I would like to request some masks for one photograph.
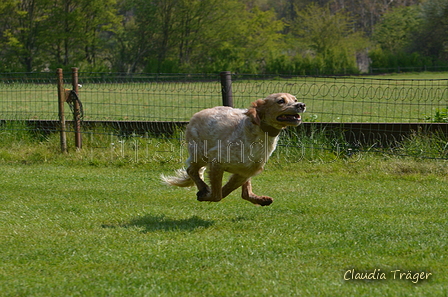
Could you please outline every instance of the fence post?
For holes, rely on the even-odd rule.
[[[77,149],[81,149],[82,147],[81,123],[81,110],[79,100],[74,100],[73,105],[74,126],[75,136],[75,145]],[[78,93],[78,68],[74,67],[72,69],[72,89],[77,95]]]
[[[224,106],[228,106],[233,107],[233,103],[232,86],[231,72],[229,71],[222,71],[224,72],[220,72],[222,91],[222,102]]]
[[[64,111],[64,104],[66,100],[63,76],[63,71],[60,67],[57,70],[57,77],[58,99],[59,120],[60,126],[60,142],[62,154],[67,152],[66,127]]]

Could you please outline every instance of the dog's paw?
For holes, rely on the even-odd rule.
[[[204,188],[204,189],[199,190],[196,195],[197,195],[197,200],[200,201],[209,201],[211,197],[211,193],[209,189],[208,188]]]
[[[207,188],[208,189],[201,189],[201,190],[197,192],[197,200],[200,201],[218,202],[222,199],[217,199],[213,198],[211,191]]]
[[[262,206],[266,206],[270,205],[273,201],[273,198],[266,196],[258,196],[256,200],[252,203]]]
[[[266,196],[260,196],[252,194],[248,197],[243,197],[243,199],[247,200],[253,203],[254,204],[262,206],[266,206],[270,205],[273,201],[273,198]]]

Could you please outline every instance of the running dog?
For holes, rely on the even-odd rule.
[[[222,106],[203,110],[193,115],[186,129],[186,141],[188,145],[189,157],[186,162],[187,168],[178,170],[175,176],[166,176],[162,175],[162,179],[166,184],[183,187],[196,185],[198,189],[197,196],[198,201],[209,201],[218,202],[241,186],[242,190],[242,198],[255,204],[263,206],[270,205],[273,201],[272,197],[255,195],[252,191],[251,177],[260,173],[268,159],[276,147],[279,133],[288,126],[298,126],[301,122],[300,114],[306,111],[305,103],[298,102],[295,96],[287,93],[277,93],[268,96],[264,99],[259,99],[252,103],[248,109],[238,109]],[[232,174],[226,184],[222,186],[223,172],[228,172]],[[210,186],[204,182],[203,176],[204,169],[208,168]]]

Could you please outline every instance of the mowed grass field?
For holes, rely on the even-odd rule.
[[[437,111],[448,107],[448,77],[446,73],[424,73],[422,74],[407,74],[367,77],[297,77],[270,79],[247,79],[238,76],[232,83],[234,106],[241,108],[247,108],[252,101],[272,93],[287,92],[296,95],[299,100],[307,104],[307,112],[304,116],[304,121],[325,122],[429,122]],[[85,120],[173,121],[188,121],[193,113],[205,108],[222,105],[221,86],[218,79],[214,82],[207,81],[197,82],[177,82],[83,83],[82,88],[78,91],[83,107]],[[40,83],[29,84],[17,83],[0,83],[0,119],[58,119],[57,91],[56,84]],[[70,111],[66,104],[66,118],[71,119]],[[70,85],[65,86],[70,89]]]
[[[275,162],[267,166],[265,171],[254,179],[254,192],[275,197],[274,203],[268,207],[257,207],[241,199],[237,191],[219,203],[203,203],[196,201],[194,188],[170,188],[160,183],[159,174],[168,174],[182,165],[177,162],[120,163],[100,164],[84,161],[74,153],[67,156],[54,156],[47,160],[37,160],[36,154],[13,159],[4,153],[0,162],[1,185],[0,196],[0,296],[448,296],[448,224],[446,207],[448,203],[448,170],[446,162],[391,158],[368,155],[353,161],[341,159],[331,163],[315,162]],[[357,280],[363,273],[375,279]]]
[[[0,296],[401,296],[448,296],[448,224],[446,207],[448,203],[448,168],[446,160],[426,160],[360,152],[350,153],[333,149],[329,139],[303,139],[305,146],[279,146],[263,172],[253,179],[254,192],[274,197],[274,203],[267,207],[257,207],[241,199],[238,190],[219,203],[197,202],[194,188],[174,188],[163,185],[158,177],[182,167],[186,156],[185,145],[176,140],[123,137],[100,131],[84,134],[84,149],[76,151],[69,135],[69,154],[60,154],[57,134],[35,135],[19,124],[0,125]],[[124,90],[122,85],[85,86],[81,89],[86,119],[161,120],[188,119],[195,110],[220,104],[220,87],[213,89],[214,95],[200,83],[188,85],[165,84],[163,90],[148,92],[152,85]],[[2,85],[0,89],[1,116],[45,118],[54,115],[55,86],[42,85],[29,89]],[[319,92],[306,100],[310,120],[331,119],[328,106],[340,104],[354,116],[362,116],[373,89],[366,87],[357,100],[320,100],[320,94],[335,92],[336,87],[319,87],[316,82],[311,88]],[[260,83],[234,82],[235,106],[242,107],[254,99],[278,89],[297,94],[306,89],[295,83],[280,80]],[[415,121],[436,108],[434,104],[425,105],[412,96],[402,106]],[[430,140],[418,138],[405,145],[408,149]],[[350,94],[356,89],[344,86],[337,89]],[[363,115],[374,121],[381,107],[375,113]],[[442,78],[443,74],[431,74],[430,79]],[[388,111],[386,119],[393,119],[394,112]],[[5,112],[4,106],[12,106],[12,113]],[[443,107],[447,100],[436,96]],[[416,94],[425,94],[422,87]],[[43,113],[33,113],[39,107]],[[403,81],[392,80],[389,85]],[[407,75],[411,79],[423,77]],[[48,105],[42,104],[44,96]],[[24,113],[14,113],[21,108]],[[442,152],[447,142],[442,142]]]

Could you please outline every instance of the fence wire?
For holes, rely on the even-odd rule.
[[[402,153],[397,151],[403,141],[411,141],[413,137],[424,132],[430,132],[430,139],[437,139],[438,152],[427,153],[428,157],[445,158],[447,154],[446,135],[448,129],[442,125],[448,123],[448,79],[392,79],[352,77],[323,77],[232,75],[233,104],[239,108],[247,108],[252,101],[272,93],[283,92],[291,93],[307,105],[307,112],[303,115],[304,129],[308,135],[317,131],[330,143],[342,137],[346,144],[344,149],[338,145],[336,151],[369,150],[384,149],[388,145],[389,152]],[[205,108],[222,105],[222,88],[219,75],[187,74],[145,74],[125,75],[101,73],[79,73],[79,98],[82,103],[85,123],[104,122],[113,123],[114,133],[121,134],[116,130],[130,130],[140,133],[144,131],[151,133],[154,127],[162,131],[167,126],[158,126],[159,123],[172,123],[187,122],[194,113]],[[56,75],[47,73],[0,74],[0,118],[2,122],[8,121],[57,122],[59,117],[56,79]],[[92,134],[91,125],[85,124],[83,132]],[[70,79],[68,74],[65,80],[67,89],[71,89]],[[432,123],[437,127],[427,131],[420,126],[431,127]],[[292,146],[288,141],[279,145]],[[71,114],[66,114],[67,119],[71,119]]]
[[[262,96],[274,92],[287,92],[293,94],[300,100],[307,104],[307,111],[304,121],[322,122],[352,123],[356,122],[383,123],[417,123],[434,121],[435,112],[446,110],[448,103],[448,80],[443,79],[437,80],[402,80],[347,77],[297,77],[295,78],[265,81],[240,79],[233,82],[233,92],[235,97],[240,98],[238,102],[240,106],[247,105],[246,97]]]
[[[306,122],[367,123],[419,123],[448,121],[444,116],[448,105],[448,79],[417,80],[364,78],[350,77],[304,77],[276,78],[260,76],[250,76],[234,75],[232,85],[235,107],[246,108],[254,100],[275,92],[289,92],[307,104],[307,112],[304,117]],[[218,75],[205,77],[189,75],[182,76],[158,75],[127,78],[85,77],[80,73],[79,82],[82,86],[79,90],[79,96],[84,106],[85,120],[107,120],[118,121],[122,120],[143,121],[188,121],[192,114],[205,108],[221,105],[221,88]],[[6,79],[0,73],[0,119],[31,119],[58,120],[57,97],[55,78],[46,78],[27,77]],[[68,82],[66,88],[71,88]]]

